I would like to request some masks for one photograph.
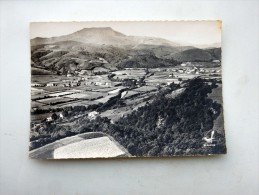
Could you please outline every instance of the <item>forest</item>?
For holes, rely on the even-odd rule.
[[[116,123],[111,123],[109,118],[97,116],[95,120],[89,120],[87,116],[77,119],[73,124],[73,128],[66,126],[60,126],[55,123],[49,123],[45,122],[42,126],[34,128],[31,138],[31,144],[30,149],[35,149],[59,139],[81,133],[88,132],[103,132],[110,135],[124,147],[128,150],[131,155],[136,156],[159,156],[207,154],[212,153],[222,153],[226,150],[225,145],[224,135],[215,133],[218,141],[215,147],[207,148],[203,147],[204,141],[201,139],[212,130],[213,122],[219,115],[222,111],[222,106],[208,97],[208,94],[212,92],[212,89],[217,87],[216,81],[212,80],[209,82],[199,78],[195,78],[184,83],[185,89],[180,95],[174,98],[170,98],[169,94],[173,91],[180,88],[180,85],[172,84],[168,87],[161,88],[159,92],[154,97],[153,101],[147,102],[146,105],[121,118]],[[125,106],[121,100],[114,98],[107,104],[101,106],[96,110],[103,110]],[[69,112],[68,117],[72,117],[79,114],[83,114],[88,110],[82,109],[73,110]]]

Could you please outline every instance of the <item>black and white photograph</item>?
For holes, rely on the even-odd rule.
[[[221,47],[222,20],[209,21],[166,21],[82,22],[34,22],[30,23],[31,75],[31,113],[29,148],[29,157],[35,159],[71,159],[149,157],[195,156],[227,154],[225,135],[223,109]]]

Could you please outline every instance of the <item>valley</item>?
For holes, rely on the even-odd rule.
[[[128,36],[109,28],[86,28],[71,34],[49,38],[35,38],[31,40],[31,109],[30,158],[46,158],[50,159],[77,158],[114,157],[162,156],[183,155],[204,155],[222,153],[226,153],[223,124],[221,66],[221,48],[208,48],[202,49],[191,46],[182,46],[178,44],[161,38]],[[203,138],[212,132],[216,132],[217,147],[212,148],[204,146]]]

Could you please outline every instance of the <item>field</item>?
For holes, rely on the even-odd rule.
[[[72,94],[73,92],[66,91],[64,92],[60,92],[49,94],[50,97],[58,97]]]
[[[62,103],[72,101],[72,100],[71,98],[61,97],[54,97],[50,98],[47,98],[39,100],[36,100],[39,102],[47,105],[54,104]]]
[[[171,67],[167,68],[157,68],[146,70],[142,68],[133,69],[116,70],[112,72],[100,75],[88,75],[67,77],[63,75],[33,75],[32,82],[36,84],[46,85],[49,83],[55,83],[55,86],[34,86],[31,88],[32,100],[31,107],[38,110],[48,110],[50,114],[52,109],[80,106],[87,106],[92,105],[105,104],[125,90],[123,98],[126,105],[130,102],[135,102],[135,104],[141,103],[142,97],[149,94],[151,95],[158,91],[159,87],[167,86],[173,83],[178,84],[183,80],[187,80],[196,77],[207,77],[211,73],[215,74],[220,70],[218,67],[210,68],[203,67],[203,68],[199,74],[194,73],[194,67]],[[138,82],[139,78],[144,78],[144,82],[129,88],[128,86],[124,86],[123,81],[126,79],[134,79]],[[112,74],[115,75],[111,81],[109,77]],[[126,106],[125,110],[132,110],[132,108]],[[140,96],[140,101],[135,100]],[[199,68],[199,63],[195,65]],[[171,97],[176,97],[173,93]],[[178,72],[180,68],[182,72]],[[132,107],[132,104],[127,105]]]
[[[140,87],[134,90],[135,91],[143,92],[147,92],[156,91],[157,89],[157,87],[151,86],[144,86]]]
[[[46,104],[42,103],[36,101],[32,101],[31,104],[31,106],[32,108],[41,107],[45,105]]]
[[[120,149],[116,144],[107,137],[106,136],[104,137],[89,139],[66,145],[56,149],[54,152],[54,155],[53,155],[55,159],[78,158],[99,158],[116,157],[125,155],[125,152]]]
[[[118,94],[112,94],[108,95],[102,98],[96,100],[97,102],[104,103],[108,102],[111,98],[116,96]]]
[[[211,78],[210,74],[214,74],[213,78],[213,82],[220,78],[219,67],[211,68],[201,67],[199,72],[192,67],[179,67],[175,68],[151,69],[147,71],[144,69],[133,69],[115,70],[109,73],[100,75],[88,75],[77,77],[67,77],[56,75],[34,75],[33,81],[37,83],[46,83],[57,82],[56,86],[45,87],[39,86],[32,87],[32,105],[31,122],[33,127],[31,135],[33,136],[31,157],[43,158],[48,152],[47,158],[81,158],[104,157],[114,157],[123,156],[131,154],[140,155],[132,150],[129,143],[125,144],[125,138],[120,138],[119,133],[114,133],[111,129],[105,130],[105,125],[108,121],[108,126],[113,125],[117,125],[128,118],[130,120],[145,107],[156,104],[157,98],[166,93],[164,96],[168,99],[176,99],[186,92],[186,87],[189,81],[195,78]],[[213,89],[208,97],[222,105],[221,83],[218,83],[218,87]],[[213,129],[220,134],[224,134],[223,123],[223,116],[222,112],[214,121]],[[108,132],[107,136],[95,137],[91,139],[81,139],[74,134],[82,135],[96,131]],[[68,115],[48,123],[42,122],[53,115],[53,113],[59,114],[68,110]],[[158,119],[150,119],[154,124],[152,128],[156,125],[163,125],[166,120],[159,116]],[[131,125],[144,125],[143,129],[149,126],[139,122]],[[137,127],[131,127],[134,129],[124,131],[135,131]],[[151,151],[145,155],[153,155]],[[96,112],[96,113],[90,117],[91,112]],[[122,128],[128,128],[125,123]],[[49,157],[49,151],[52,147],[51,154]],[[194,105],[187,102],[185,105]],[[133,81],[127,83],[128,79]],[[185,154],[185,150],[180,150]],[[213,84],[209,80],[208,83]],[[168,118],[168,115],[163,116]],[[121,128],[120,125],[116,128]],[[180,110],[178,114],[182,113]]]
[[[34,95],[41,94],[45,92],[43,89],[40,89],[35,87],[31,87],[31,95],[33,96]]]
[[[31,113],[31,121],[32,121],[36,124],[41,123],[41,121],[45,119],[51,115],[50,113],[45,113],[41,114],[33,115]]]
[[[130,98],[134,96],[136,96],[140,94],[141,94],[141,92],[132,90],[133,91],[128,91],[126,94],[123,98],[126,98],[124,99],[129,98]]]
[[[169,25],[175,25],[170,22],[164,26],[155,24],[153,28],[148,29],[153,36],[139,36],[134,32],[134,28],[129,30],[133,33],[126,34],[127,28],[119,32],[111,26],[103,27],[88,27],[66,35],[51,37],[37,37],[31,39],[31,108],[30,143],[29,147],[30,157],[48,159],[87,158],[102,158],[126,156],[137,157],[179,156],[196,155],[225,154],[226,150],[224,136],[221,76],[221,54],[220,31],[217,30],[217,40],[191,40],[192,44],[185,45],[190,40],[197,36],[189,36],[187,40],[176,41],[179,37]],[[169,31],[176,35],[171,38],[162,33],[161,29]],[[218,30],[218,21],[210,21]],[[214,32],[209,30],[210,38],[214,37]],[[177,30],[189,31],[178,26]],[[197,29],[204,26],[197,24]],[[33,24],[31,28],[37,28]],[[194,29],[191,24],[190,29]]]
[[[105,95],[104,93],[96,92],[90,92],[92,91],[88,92],[82,93],[77,93],[69,95],[64,96],[64,97],[74,99],[81,99],[92,100],[101,98]]]
[[[214,130],[223,135],[225,135],[224,128],[224,122],[223,113],[223,109],[222,109],[219,116],[218,117],[214,122],[213,130]],[[213,89],[212,93],[210,94],[209,95],[210,98],[215,101],[221,104],[222,105],[223,105],[222,96],[222,85],[219,85],[217,88]]]
[[[141,77],[145,76],[145,70],[143,69],[130,69],[126,70],[122,70],[114,72],[116,78],[121,79],[137,79]]]
[[[213,89],[212,93],[209,94],[209,97],[215,101],[216,101],[221,104],[223,104],[222,97],[222,84],[218,84],[218,87],[214,89]]]
[[[122,156],[129,156],[126,150],[121,146],[110,136],[108,136],[100,132],[92,132],[90,133],[85,133],[70,137],[62,139],[46,145],[38,149],[31,151],[29,155],[30,158],[53,159],[61,159],[65,157],[77,158],[98,157],[108,157],[107,155],[111,156],[115,157]],[[75,152],[76,150],[76,155],[70,156]],[[106,155],[103,153],[108,153]],[[105,150],[102,149],[105,148]]]
[[[122,107],[122,108],[115,109],[111,109],[103,112],[99,115],[102,117],[108,117],[106,118],[111,119],[112,122],[114,122],[118,121],[121,117],[126,116],[126,115],[131,113],[133,110],[134,109],[130,109],[126,107]]]

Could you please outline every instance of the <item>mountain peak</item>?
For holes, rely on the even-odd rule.
[[[177,47],[178,45],[167,40],[160,38],[152,37],[132,36],[128,36],[117,31],[110,27],[92,27],[90,28],[84,28],[73,33],[67,35],[63,35],[58,37],[44,38],[36,38],[31,40],[31,45],[48,44],[52,43],[61,42],[73,41],[82,43],[86,44],[99,45],[109,45],[118,47],[122,47],[126,48],[131,47],[137,48],[140,45],[151,45],[156,46],[160,45],[172,47]]]
[[[100,34],[101,34],[109,36],[125,36],[125,35],[121,33],[116,31],[110,27],[94,27],[90,28],[84,28],[72,34],[86,35],[90,35],[95,34],[93,35]]]

